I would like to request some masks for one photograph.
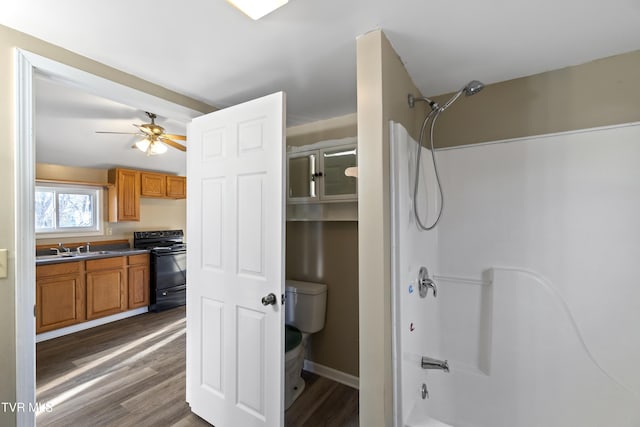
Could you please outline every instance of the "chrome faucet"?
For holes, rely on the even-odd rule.
[[[442,370],[446,372],[449,372],[448,360],[443,361],[424,356],[422,356],[421,361],[421,369],[433,369]]]
[[[62,251],[67,252],[65,253],[70,253],[71,251],[70,249],[65,247],[63,244],[64,243],[58,243],[59,253]]]

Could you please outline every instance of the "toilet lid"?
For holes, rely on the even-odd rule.
[[[294,327],[289,325],[285,325],[285,353],[290,351],[299,345],[302,339],[302,333],[298,329]]]

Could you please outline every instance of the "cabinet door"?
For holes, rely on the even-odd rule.
[[[128,308],[130,309],[147,306],[149,305],[149,256],[148,254],[129,256],[128,285]]]
[[[321,180],[321,200],[357,200],[357,180],[353,177],[346,176],[345,171],[347,168],[357,166],[357,150],[356,145],[344,146],[320,150],[320,169],[323,173]]]
[[[294,153],[289,154],[287,160],[287,186],[288,190],[287,195],[288,202],[305,202],[317,200],[317,190],[318,178],[317,174],[318,164],[318,151],[312,151],[314,152]]]
[[[140,172],[141,188],[141,195],[147,197],[166,197],[166,177],[164,174],[147,172]]]
[[[118,169],[117,172],[117,184],[116,182],[118,198],[118,221],[140,221],[140,172],[134,170]]]
[[[178,199],[182,199],[186,198],[186,177],[180,176],[171,176],[167,175],[166,178],[166,196],[172,198]]]
[[[49,276],[45,274],[41,274],[37,267],[36,294],[36,333],[39,333],[79,323],[86,319],[85,312],[85,299],[83,275],[78,273]]]
[[[86,275],[87,319],[89,320],[118,313],[127,309],[127,300],[125,268],[96,271],[88,271]]]

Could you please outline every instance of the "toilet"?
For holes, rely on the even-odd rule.
[[[286,285],[285,320],[285,411],[298,398],[304,389],[305,383],[301,376],[305,354],[306,343],[309,335],[323,329],[325,321],[327,285],[318,283],[287,280]]]

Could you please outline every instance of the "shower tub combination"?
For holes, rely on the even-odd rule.
[[[419,231],[413,209],[417,144],[400,124],[391,123],[392,271],[394,331],[394,405],[396,426],[517,427],[617,426],[640,426],[640,335],[636,332],[640,321],[640,262],[640,232],[637,220],[640,216],[640,147],[640,125],[636,124],[436,151],[445,198],[444,212],[438,226],[428,231]],[[417,210],[423,218],[435,218],[439,211],[439,192],[428,150],[422,149],[419,191],[416,195]]]

